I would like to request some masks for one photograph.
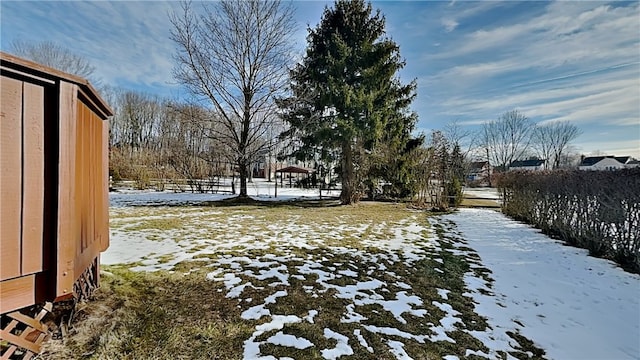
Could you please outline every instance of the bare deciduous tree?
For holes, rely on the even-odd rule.
[[[539,157],[547,160],[546,164],[546,168],[556,169],[560,166],[571,142],[581,134],[581,132],[576,125],[568,122],[556,122],[539,126],[534,129],[532,136],[532,144]]]
[[[32,43],[24,41],[14,41],[11,45],[11,52],[16,55],[53,68],[85,78],[91,78],[95,69],[87,59],[70,51],[70,50],[50,41],[45,41],[37,43]],[[92,82],[95,86],[97,81],[92,78]]]
[[[240,196],[246,196],[248,172],[254,159],[269,143],[264,139],[276,113],[274,97],[279,96],[286,87],[288,79],[288,65],[292,58],[289,53],[291,40],[295,25],[292,7],[283,5],[278,1],[258,1],[224,0],[210,5],[203,5],[203,15],[196,14],[189,3],[182,3],[182,13],[169,15],[172,25],[171,38],[176,44],[178,49],[175,59],[174,77],[194,95],[210,102],[217,116],[212,118],[222,126],[211,126],[212,136],[233,149],[234,157],[240,176]]]
[[[477,139],[474,138],[473,132],[467,129],[463,128],[457,119],[445,125],[444,130],[444,134],[449,144],[460,144],[462,153],[465,158],[466,158],[472,150],[476,144]]]
[[[482,146],[486,152],[487,160],[494,164],[495,166],[507,169],[510,163],[523,157],[529,148],[531,138],[531,134],[534,128],[533,123],[523,114],[517,110],[514,110],[503,113],[497,120],[484,123],[482,128],[481,137]]]

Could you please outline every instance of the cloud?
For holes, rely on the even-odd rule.
[[[498,57],[507,57],[515,59],[525,67],[533,66],[542,67],[559,66],[575,60],[585,60],[589,63],[594,63],[601,59],[607,59],[623,55],[629,60],[634,54],[637,60],[637,51],[639,25],[638,18],[640,14],[638,4],[627,7],[614,8],[607,6],[601,6],[576,14],[571,3],[563,2],[549,5],[546,12],[525,22],[492,27],[483,27],[466,34],[461,40],[451,45],[448,51],[431,55],[429,59],[444,59],[463,58],[478,53],[482,54],[491,53]],[[565,5],[573,11],[561,11]],[[616,36],[612,37],[613,32]]]
[[[440,128],[453,119],[466,126],[476,127],[487,119],[495,119],[505,111],[518,108],[537,122],[570,121],[578,123],[586,135],[612,129],[624,129],[601,141],[626,141],[632,136],[639,139],[640,105],[640,2],[595,3],[590,1],[524,2],[517,1],[387,2],[373,2],[373,7],[381,9],[387,20],[387,32],[399,45],[408,65],[400,72],[402,79],[418,79],[418,97],[413,106],[420,116],[419,129]],[[180,91],[172,76],[174,45],[169,38],[170,25],[166,14],[180,5],[176,2],[22,2],[2,1],[1,40],[3,49],[14,39],[33,41],[51,40],[71,48],[91,61],[103,83],[163,95]],[[305,47],[306,25],[315,26],[320,19],[323,7],[332,2],[295,2],[300,28],[294,37],[299,41],[291,51],[300,52]]]
[[[442,19],[442,24],[445,28],[446,33],[447,32],[450,32],[454,30],[459,24],[458,22],[452,19]]]
[[[580,153],[592,153],[598,150],[601,154],[620,156],[631,156],[640,159],[640,139],[621,141],[610,141],[611,136],[607,136],[600,140],[586,141],[576,141],[575,146],[576,150]]]
[[[129,86],[137,84],[152,92],[156,87],[159,92],[166,92],[165,86],[173,80],[171,76],[173,45],[169,37],[169,27],[167,13],[178,4],[169,2],[154,2],[152,6],[144,2],[62,2],[53,4],[46,2],[39,2],[24,4],[3,2],[2,7],[3,12],[2,25],[3,37],[7,37],[35,42],[49,40],[68,48],[88,59],[96,68],[96,76],[102,83],[114,86]]]
[[[532,17],[512,21],[502,21],[468,24],[466,32],[457,30],[460,35],[423,58],[425,62],[437,67],[436,71],[419,78],[420,91],[431,94],[431,118],[459,118],[461,124],[478,125],[481,119],[493,119],[506,110],[518,108],[537,121],[572,121],[594,129],[601,125],[629,127],[640,123],[640,57],[638,51],[640,44],[640,5],[636,3],[613,6],[592,3],[554,2],[548,4]]]
[[[627,67],[596,76],[587,74],[580,78],[568,82],[566,77],[561,77],[556,80],[548,80],[542,83],[529,83],[523,86],[525,91],[520,91],[520,86],[515,86],[516,91],[510,90],[515,87],[499,87],[492,90],[488,89],[473,96],[453,97],[447,98],[442,104],[443,108],[452,109],[457,112],[464,112],[469,114],[488,113],[498,114],[506,108],[520,107],[529,117],[548,118],[555,118],[572,113],[571,120],[581,122],[598,121],[602,120],[602,116],[608,113],[636,117],[640,111],[637,101],[640,97],[640,90],[637,77],[638,71],[633,67]],[[584,116],[578,116],[578,109],[589,109],[581,112]]]

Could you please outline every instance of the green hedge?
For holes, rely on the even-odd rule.
[[[628,271],[640,273],[640,168],[612,171],[591,171],[568,170],[540,172],[507,172],[498,176],[496,185],[503,195],[503,212],[509,216],[537,227],[545,233],[562,240],[571,245],[588,249],[591,255],[614,260]]]

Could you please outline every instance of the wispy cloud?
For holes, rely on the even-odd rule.
[[[442,20],[442,24],[447,32],[450,32],[454,30],[459,24],[456,20],[448,18],[443,18]]]
[[[579,125],[585,134],[580,139],[581,151],[590,152],[589,146],[598,146],[599,150],[614,149],[615,145],[601,146],[599,142],[627,144],[622,149],[632,149],[640,137],[640,2],[553,1],[549,2],[509,1],[410,1],[406,2],[382,1],[373,3],[374,8],[380,8],[387,19],[387,34],[400,45],[401,55],[408,64],[401,72],[403,82],[418,78],[418,97],[413,106],[420,116],[418,128],[423,130],[443,128],[447,122],[458,120],[459,124],[473,128],[487,120],[496,118],[505,111],[518,108],[536,122],[571,121]],[[1,43],[4,50],[13,39],[32,41],[51,40],[68,47],[86,57],[96,66],[98,75],[104,83],[164,95],[180,92],[172,77],[174,45],[169,38],[168,12],[179,7],[178,2],[119,2],[22,2],[2,1]],[[321,18],[323,8],[333,2],[294,2],[298,10],[297,19],[300,25],[292,51],[301,54],[305,46],[306,25],[315,26]],[[634,153],[640,157],[640,148]]]
[[[457,37],[439,47],[437,52],[426,53],[423,60],[438,69],[420,78],[421,90],[432,95],[430,119],[461,119],[460,124],[473,125],[481,124],[483,119],[493,119],[506,110],[518,108],[535,121],[543,123],[555,121],[572,121],[591,134],[610,126],[627,128],[626,132],[616,133],[619,138],[607,141],[628,141],[635,144],[640,140],[640,27],[640,3],[551,2],[539,9],[537,15],[511,22],[502,20],[495,23],[479,21],[463,29],[460,24],[456,29]],[[633,153],[640,154],[640,148]]]

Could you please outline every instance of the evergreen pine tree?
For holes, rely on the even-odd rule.
[[[407,109],[415,96],[415,81],[404,86],[395,75],[405,64],[400,57],[397,44],[385,36],[385,20],[378,10],[372,15],[372,6],[361,0],[350,1],[338,0],[332,8],[325,8],[321,22],[315,29],[309,29],[308,46],[303,61],[293,69],[291,74],[293,97],[278,102],[283,110],[283,118],[291,127],[284,135],[296,137],[300,142],[299,152],[307,152],[312,149],[328,152],[335,150],[339,152],[342,184],[341,203],[348,204],[359,201],[370,166],[366,166],[367,158],[385,145],[398,151],[405,148],[418,118]]]

